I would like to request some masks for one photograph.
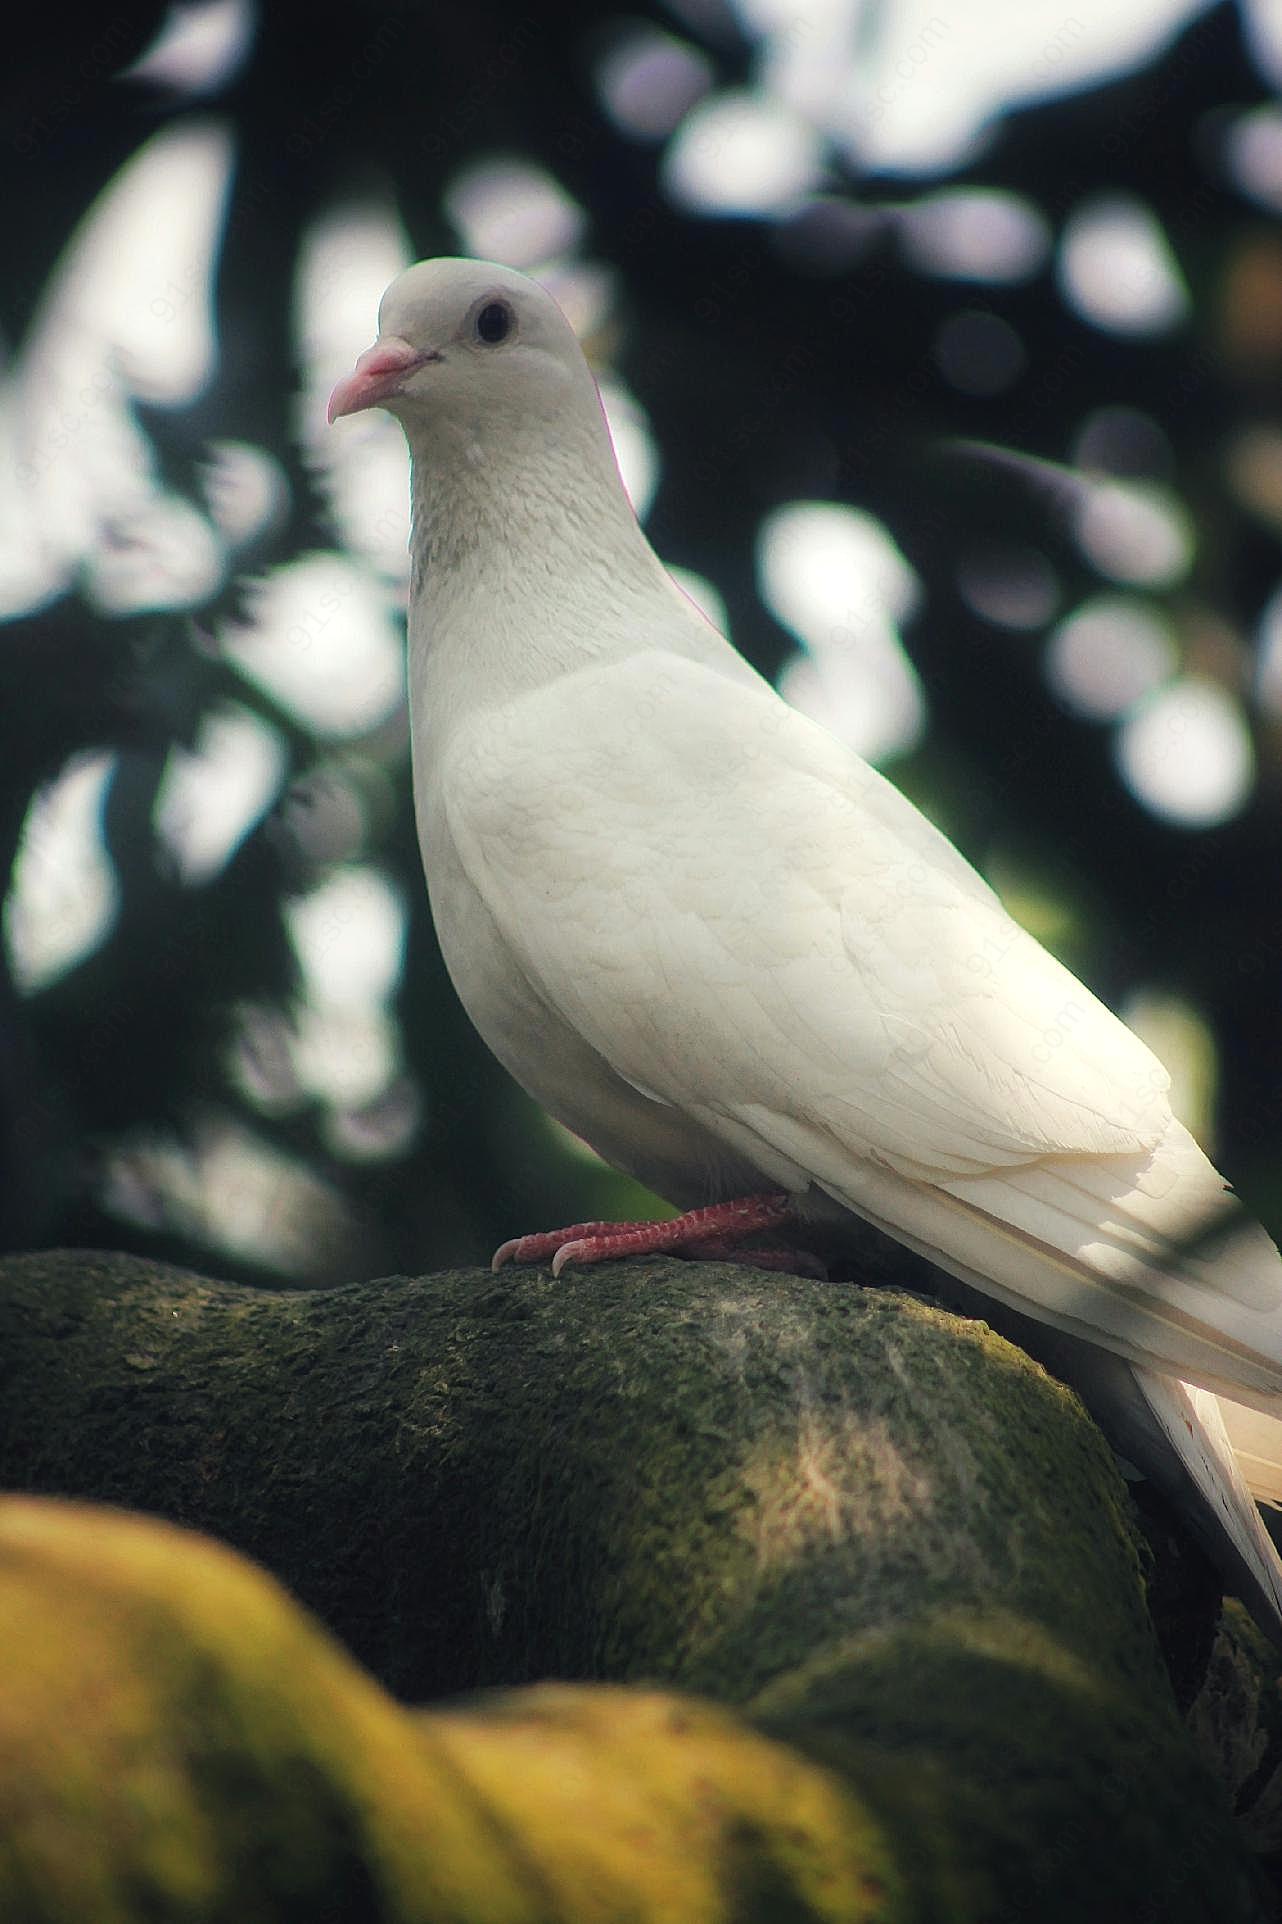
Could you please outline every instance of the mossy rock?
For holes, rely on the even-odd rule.
[[[842,1781],[710,1706],[638,1690],[535,1688],[467,1711],[411,1715],[385,1694],[263,1574],[205,1538],[111,1510],[9,1498],[0,1503],[0,1643],[7,1673],[0,1699],[0,1914],[8,1924],[269,1924],[269,1920],[497,1924],[719,1923],[741,1917],[893,1924],[908,1913],[877,1825]]]
[[[1179,1723],[1145,1604],[1143,1558],[1111,1455],[1073,1396],[995,1334],[913,1297],[699,1264],[618,1265],[575,1274],[465,1272],[297,1294],[241,1289],[121,1257],[42,1255],[0,1264],[0,1353],[5,1359],[0,1478],[17,1487],[128,1503],[209,1529],[266,1562],[399,1694],[412,1697],[549,1677],[647,1688],[534,1696],[541,1735],[526,1732],[527,1701],[428,1720],[435,1733],[479,1715],[494,1781],[513,1788],[498,1828],[518,1853],[541,1822],[530,1772],[503,1762],[539,1751],[585,1790],[581,1823],[563,1786],[552,1829],[617,1909],[549,1908],[549,1916],[827,1917],[773,1828],[776,1806],[733,1780],[739,1746],[751,1776],[759,1742],[841,1807],[819,1856],[848,1917],[1108,1923],[1152,1912],[1175,1924],[1230,1924],[1255,1915],[1252,1872],[1225,1798]],[[618,1766],[618,1797],[654,1792],[638,1835],[657,1829],[678,1863],[695,1849],[681,1814],[690,1795],[731,1814],[710,1847],[738,1868],[711,1876],[709,1909],[646,1910],[592,1855],[613,1830],[586,1793]],[[644,1722],[655,1685],[704,1697],[724,1744],[697,1794],[648,1752],[663,1724]]]

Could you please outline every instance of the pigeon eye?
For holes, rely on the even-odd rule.
[[[477,338],[486,345],[497,345],[507,338],[513,328],[514,318],[512,310],[506,302],[495,300],[482,307],[476,317],[474,327]]]

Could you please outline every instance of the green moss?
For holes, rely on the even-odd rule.
[[[957,1610],[834,1649],[781,1681],[751,1706],[754,1720],[855,1783],[895,1840],[900,1861],[909,1855],[942,1915],[1007,1917],[1142,1916],[1154,1897],[1154,1864],[1163,1865],[1162,1918],[1198,1920],[1249,1915],[1251,1882],[1241,1863],[1228,1870],[1215,1849],[1224,1817],[1174,1716],[1025,1619]],[[955,1913],[946,1900],[960,1890],[967,1898]]]
[[[0,1643],[11,1671],[0,1714],[0,1908],[7,1924],[185,1924],[439,1923],[573,1924],[726,1924],[756,1915],[814,1924],[891,1924],[906,1916],[881,1828],[837,1777],[716,1710],[648,1692],[569,1690],[524,1693],[463,1713],[409,1714],[386,1697],[262,1575],[209,1541],[117,1512],[12,1500],[0,1504]]]
[[[0,1264],[0,1475],[20,1486],[125,1502],[209,1529],[267,1562],[393,1690],[412,1698],[554,1676],[695,1691],[758,1722],[793,1769],[813,1769],[839,1809],[820,1854],[826,1877],[838,1835],[857,1845],[837,1916],[863,1916],[851,1894],[870,1878],[867,1916],[1130,1921],[1140,1892],[1163,1919],[1226,1924],[1248,1914],[1244,1862],[1224,1801],[1178,1724],[1145,1607],[1141,1557],[1112,1457],[1073,1397],[982,1324],[963,1322],[916,1298],[702,1264],[611,1265],[582,1272],[469,1272],[306,1293],[237,1290],[127,1259],[49,1255]],[[617,1756],[619,1821],[608,1820],[604,1739],[535,1731],[530,1752],[504,1710],[501,1735],[484,1734],[487,1807],[514,1862],[524,1865],[542,1824],[562,1839],[557,1902],[577,1917],[605,1876],[594,1839],[652,1832],[685,1903],[653,1915],[703,1916],[677,1870],[692,1851],[717,1905],[739,1888],[739,1915],[790,1916],[787,1905],[817,1903],[785,1849],[769,1797],[722,1781],[765,1765],[747,1723],[733,1722],[706,1784],[725,1821],[693,1848],[683,1815],[694,1777],[660,1794],[660,1738]],[[372,1836],[370,1808],[328,1764],[301,1795],[328,1835]],[[543,1746],[550,1770],[602,1787],[603,1807],[578,1828],[524,1766]],[[338,1725],[325,1758],[353,1747]],[[299,1811],[304,1862],[314,1834]]]
[[[0,1830],[0,1911],[7,1919],[132,1924],[138,1919],[370,1918],[418,1917],[437,1880],[423,1861],[421,1811],[429,1787],[404,1717],[268,1580],[214,1544],[108,1510],[11,1500],[0,1505],[0,1645],[11,1668],[0,1710],[0,1784],[7,1809]],[[443,1825],[476,1849],[457,1813],[445,1811]]]

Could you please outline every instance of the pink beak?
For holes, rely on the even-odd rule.
[[[359,356],[352,373],[336,384],[329,400],[328,419],[331,424],[338,418],[378,405],[396,393],[405,377],[416,368],[436,356],[416,349],[401,337],[387,336],[379,339],[374,345]]]

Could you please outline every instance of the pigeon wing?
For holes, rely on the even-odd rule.
[[[960,855],[882,776],[760,684],[657,650],[590,667],[473,718],[454,737],[442,780],[451,835],[463,866],[520,966],[550,1004],[626,1081],[711,1130],[770,1179],[802,1193],[812,1185],[1007,1301],[1146,1364],[1272,1405],[1282,1386],[1282,1266],[1272,1245],[1226,1198],[1224,1184],[1169,1112],[1166,1072],[1137,1038],[1015,923]],[[1180,1240],[1229,1209],[1236,1247],[1182,1260]]]

